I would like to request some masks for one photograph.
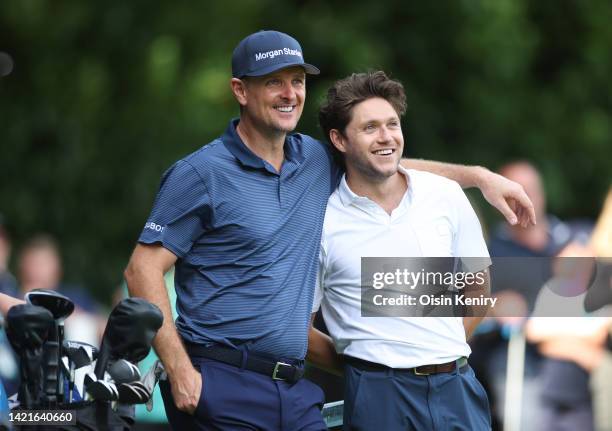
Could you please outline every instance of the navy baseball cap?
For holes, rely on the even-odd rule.
[[[236,78],[241,78],[245,76],[260,76],[268,74],[278,70],[294,66],[302,66],[307,74],[319,74],[320,70],[316,67],[310,64],[304,62],[301,46],[294,38],[284,33],[276,31],[259,31],[248,36],[239,43],[233,51],[232,60],[232,76]]]

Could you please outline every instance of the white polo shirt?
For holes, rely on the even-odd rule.
[[[490,261],[480,224],[467,198],[458,184],[446,178],[422,171],[406,170],[400,166],[399,171],[409,179],[408,188],[400,204],[389,215],[376,203],[365,197],[358,196],[351,191],[344,177],[328,202],[321,243],[320,263],[313,312],[321,306],[324,319],[338,352],[395,368],[404,368],[448,362],[472,353],[467,343],[461,317],[361,317],[361,257],[486,257],[487,267]]]

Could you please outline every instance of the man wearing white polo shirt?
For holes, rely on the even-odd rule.
[[[470,268],[470,272],[484,271],[490,262],[478,219],[458,184],[440,176],[416,170],[406,170],[399,165],[403,147],[400,117],[405,111],[405,95],[401,84],[386,77],[382,71],[353,75],[337,82],[330,90],[319,115],[320,123],[333,148],[346,167],[346,174],[328,202],[322,237],[318,285],[313,311],[321,305],[324,318],[337,352],[343,355],[345,366],[345,391],[344,428],[354,430],[483,430],[491,428],[487,396],[467,362],[470,350],[466,340],[482,317],[361,317],[362,291],[362,257],[485,257],[478,268]],[[331,366],[336,361],[328,339],[312,328],[309,338],[309,360]]]

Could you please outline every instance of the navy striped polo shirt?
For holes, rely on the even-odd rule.
[[[216,343],[235,347],[242,345],[249,349],[281,357],[302,359],[305,355],[323,222],[328,198],[338,183],[340,174],[327,145],[306,135],[288,134],[284,145],[285,159],[279,174],[268,162],[257,156],[246,147],[236,132],[237,120],[233,120],[222,136],[174,164],[164,175],[151,213],[138,241],[146,244],[159,243],[178,257],[175,267],[175,286],[177,293],[177,329],[183,338],[191,343],[206,344]]]

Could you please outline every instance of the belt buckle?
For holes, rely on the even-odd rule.
[[[275,380],[285,381],[286,379],[281,377],[277,377],[277,374],[280,369],[281,366],[284,366],[291,367],[291,365],[286,363],[281,362],[277,362],[275,365],[272,375],[272,379]]]
[[[420,376],[427,376],[431,375],[431,373],[425,372],[420,372],[418,371],[418,367],[415,367],[413,370],[415,375]]]

